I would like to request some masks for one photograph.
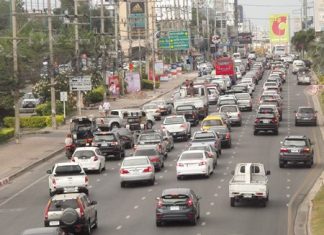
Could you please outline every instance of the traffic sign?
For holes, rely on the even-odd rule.
[[[77,76],[79,77],[74,77],[70,79],[70,90],[73,91],[88,91],[92,90],[91,76]]]
[[[160,49],[179,50],[185,50],[189,49],[190,45],[189,35],[188,31],[170,31],[167,36],[159,38],[159,47]]]
[[[60,92],[60,101],[67,101],[68,95],[67,97],[67,92]]]

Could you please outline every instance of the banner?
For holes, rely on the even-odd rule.
[[[270,42],[273,43],[288,43],[289,41],[289,19],[288,14],[276,14],[270,16],[270,36],[269,34]]]
[[[139,92],[141,90],[141,86],[140,75],[138,72],[127,72],[125,75],[125,81],[126,85],[127,93]]]
[[[315,32],[319,32],[324,31],[324,0],[314,0],[314,20]]]

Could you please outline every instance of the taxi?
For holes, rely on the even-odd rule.
[[[210,115],[203,119],[201,126],[201,130],[206,131],[211,129],[216,126],[226,126],[226,122],[225,121],[221,115]]]

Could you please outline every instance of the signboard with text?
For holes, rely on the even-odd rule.
[[[269,34],[270,42],[273,43],[288,43],[289,41],[289,23],[288,14],[276,14],[270,16],[270,36]]]
[[[190,32],[182,30],[184,31],[172,31],[168,32],[167,36],[161,37],[159,40],[159,47],[160,49],[173,50],[186,50],[190,48],[190,40],[189,33]]]
[[[69,84],[70,86],[70,90],[73,91],[90,91],[92,89],[91,76],[80,76],[76,77],[70,78]]]

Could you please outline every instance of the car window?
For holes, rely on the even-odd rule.
[[[213,138],[215,139],[216,137],[214,133],[212,132],[199,132],[201,133],[197,133],[194,135],[194,139],[204,139]]]
[[[67,165],[63,166],[57,166],[55,170],[55,174],[56,176],[67,175],[80,174],[82,171],[81,167],[78,165]]]
[[[77,200],[75,199],[68,199],[64,200],[52,200],[51,202],[48,210],[51,211],[62,211],[67,208],[71,208],[76,209],[78,208]]]
[[[166,125],[177,124],[182,124],[184,122],[184,118],[182,117],[167,117],[169,118],[165,118],[164,122],[162,123]]]
[[[195,108],[193,106],[189,105],[187,106],[179,106],[175,109],[178,111],[187,110],[192,110]]]
[[[149,164],[148,160],[145,158],[136,159],[136,158],[134,159],[130,158],[126,158],[128,159],[125,159],[122,165],[125,166],[130,166],[145,165]]]
[[[203,121],[202,126],[217,126],[222,125],[222,121],[219,119],[216,119],[212,120],[207,120]]]
[[[273,113],[274,111],[274,109],[270,107],[260,107],[258,112],[261,113],[265,113],[263,114],[269,113]]]
[[[222,112],[238,112],[238,111],[237,107],[233,106],[222,106],[220,110]]]
[[[313,108],[299,108],[299,112],[302,113],[314,113],[314,112]]]
[[[162,202],[168,203],[172,203],[183,202],[188,201],[186,200],[190,197],[188,195],[182,194],[166,194],[168,195],[163,195],[161,199],[164,201]]]
[[[93,150],[82,150],[80,151],[76,151],[73,155],[73,157],[82,158],[84,158],[88,159],[94,156],[95,156],[95,154]]]
[[[236,104],[236,101],[233,99],[224,99],[226,100],[221,100],[219,101],[219,105],[227,105]]]
[[[161,138],[159,134],[143,134],[137,139],[140,141],[152,140],[156,140],[160,141]]]
[[[158,155],[157,151],[154,149],[139,149],[134,152],[134,156],[149,156]]]
[[[235,93],[235,97],[240,100],[250,99],[250,95],[248,94],[241,93],[237,93],[236,95]]]
[[[93,140],[96,142],[107,141],[116,141],[116,139],[115,135],[111,134],[106,134],[108,135],[95,135]]]
[[[192,146],[188,149],[191,150],[203,150],[209,152],[210,150],[208,146]]]
[[[301,147],[306,146],[306,140],[300,139],[301,140],[297,139],[286,139],[283,144],[284,146],[288,146]]]
[[[186,152],[188,153],[184,153],[181,155],[179,160],[196,160],[203,159],[204,155],[203,157],[203,153],[196,153]]]

